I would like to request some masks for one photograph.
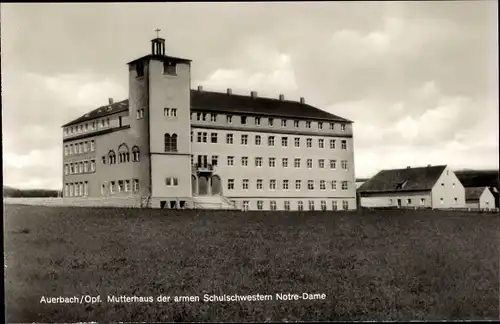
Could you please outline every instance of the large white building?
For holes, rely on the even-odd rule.
[[[247,96],[233,94],[230,88],[224,93],[203,91],[202,86],[195,90],[191,89],[191,60],[166,55],[164,39],[157,38],[152,41],[152,53],[129,63],[129,99],[99,107],[63,126],[64,196],[69,199],[93,199],[97,201],[132,201],[134,205],[161,208],[207,207],[216,206],[223,208],[237,207],[252,210],[331,210],[356,208],[352,121],[326,112],[305,103],[303,97],[299,102],[286,100],[282,94],[277,98],[260,98],[254,90]]]

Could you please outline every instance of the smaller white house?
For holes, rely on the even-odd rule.
[[[409,167],[403,169],[383,170],[367,181],[360,186],[357,191],[359,198],[359,202],[362,207],[400,207],[413,208],[417,207],[424,208],[465,208],[465,191],[463,186],[452,170],[445,165],[437,166],[430,166],[413,168]]]
[[[466,187],[465,190],[465,194],[466,204],[468,208],[473,208],[488,209],[495,208],[495,199],[492,193],[488,187]]]

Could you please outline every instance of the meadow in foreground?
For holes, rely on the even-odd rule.
[[[173,321],[295,321],[449,319],[498,319],[499,263],[498,215],[432,211],[280,212],[170,211],[165,210],[46,207],[6,205],[4,212],[5,284],[6,318],[7,322]],[[204,294],[269,294],[281,293],[325,293],[326,300],[230,302],[207,303],[202,301]],[[108,303],[105,299],[112,296],[200,295],[201,302],[159,303]],[[102,304],[40,304],[41,297],[78,296],[82,295],[101,296]]]

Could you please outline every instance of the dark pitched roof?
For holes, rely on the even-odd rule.
[[[335,115],[309,105],[294,101],[274,99],[272,98],[254,98],[247,96],[205,91],[191,90],[191,110],[198,110],[238,114],[254,114],[278,117],[283,117],[307,119],[314,119],[352,123],[352,121]],[[85,121],[124,111],[128,111],[128,99],[123,101],[100,107],[64,125],[64,127],[79,123]]]
[[[486,188],[487,187],[466,187],[465,190],[465,199],[468,200],[478,200]]]
[[[431,190],[442,173],[447,166],[443,165],[441,166],[435,166],[389,170],[382,170],[369,180],[359,187],[358,192],[363,193],[392,192],[401,192],[416,191]]]
[[[495,187],[500,190],[499,170],[461,170],[459,171],[455,171],[456,175],[464,186],[465,187]]]
[[[164,55],[150,54],[136,59],[127,63],[127,64],[131,64],[139,60],[152,58],[153,59],[157,59],[162,61],[169,60],[167,61],[180,62],[187,63],[192,62],[192,60],[176,57]]]

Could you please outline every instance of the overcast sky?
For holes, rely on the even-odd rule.
[[[200,84],[207,90],[223,91],[230,86],[235,93],[247,94],[254,89],[261,96],[277,97],[280,92],[288,99],[298,100],[302,96],[312,105],[354,121],[355,172],[357,177],[369,177],[382,169],[433,164],[447,164],[452,168],[498,169],[499,155],[497,1],[433,2],[214,3],[14,4],[1,4],[3,166],[4,184],[22,188],[62,188],[62,134],[61,125],[107,102],[109,96],[119,100],[128,98],[127,62],[149,53],[154,29],[159,28],[166,41],[167,54],[193,59],[192,88]]]

